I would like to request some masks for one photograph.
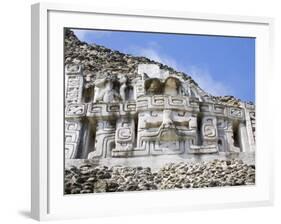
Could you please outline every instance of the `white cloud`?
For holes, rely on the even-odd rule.
[[[110,36],[112,32],[110,31],[104,31],[90,30],[76,29],[72,29],[72,30],[76,36],[77,36],[79,40],[87,42],[89,37],[96,38],[102,38]]]
[[[175,59],[172,58],[166,55],[161,54],[156,50],[152,48],[146,48],[134,47],[131,52],[136,55],[146,57],[157,62],[159,62],[166,65],[171,67],[177,70],[180,69],[178,64]]]
[[[203,90],[215,96],[234,95],[234,93],[233,89],[232,89],[224,83],[220,81],[214,79],[213,77],[207,69],[198,68],[197,66],[190,66],[190,68],[185,72],[189,75],[194,79]]]
[[[72,30],[79,40],[83,41],[84,40],[86,35],[87,35],[88,31],[86,30],[80,30],[72,29]]]
[[[185,73],[192,77],[192,79],[196,81],[201,88],[208,93],[209,93],[215,96],[234,95],[234,91],[231,88],[221,81],[215,79],[212,75],[208,70],[208,69],[193,65],[191,66],[179,64],[174,58],[170,57],[167,55],[160,54],[157,50],[150,47],[146,48],[134,47],[135,48],[130,48],[132,53],[139,56],[143,56],[171,67],[178,71],[184,72]]]

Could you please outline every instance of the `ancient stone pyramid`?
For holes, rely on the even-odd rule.
[[[255,150],[255,106],[251,103],[243,102],[232,96],[212,96],[199,87],[197,83],[187,74],[176,71],[172,68],[144,57],[136,57],[108,49],[102,46],[88,44],[79,40],[71,30],[65,29],[65,36],[65,152],[66,157],[71,159],[82,158],[96,159],[116,157],[132,157],[141,156],[195,154],[226,152],[247,152]]]

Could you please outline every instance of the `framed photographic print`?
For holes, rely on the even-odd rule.
[[[92,217],[124,214],[183,211],[193,209],[270,205],[273,199],[272,180],[272,146],[268,120],[270,116],[268,101],[270,91],[272,35],[272,19],[265,18],[204,14],[199,13],[98,9],[89,7],[41,3],[32,5],[32,217],[41,220],[63,218]]]

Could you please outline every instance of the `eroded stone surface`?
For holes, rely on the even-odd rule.
[[[251,185],[255,183],[255,105],[250,102],[243,102],[232,96],[213,96],[205,92],[189,75],[176,71],[172,68],[144,57],[135,57],[97,45],[92,45],[79,41],[71,30],[65,30],[65,166],[65,194],[72,194],[167,189]]]
[[[243,102],[231,96],[212,96],[201,89],[191,77],[162,64],[143,57],[134,57],[96,45],[92,45],[79,41],[71,31],[67,29],[65,39],[65,159],[88,159],[99,160],[113,158],[128,158],[173,155],[179,156],[204,154],[251,152],[255,152],[255,106],[251,103]]]
[[[241,160],[215,160],[211,161],[207,161],[190,163],[179,162],[181,163],[169,163],[157,170],[152,171],[150,167],[146,167],[138,166],[134,167],[118,166],[109,167],[105,166],[100,166],[85,163],[79,166],[73,166],[65,170],[65,194],[94,193],[110,192],[133,191],[168,189],[199,188],[210,187],[236,186],[241,185],[251,185],[255,184],[255,166],[246,164]]]

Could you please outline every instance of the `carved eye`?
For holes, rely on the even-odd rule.
[[[178,112],[177,115],[181,117],[183,117],[185,114],[185,112]]]
[[[213,120],[211,119],[206,119],[206,123],[211,124],[213,124]]]
[[[154,117],[158,117],[159,116],[159,112],[153,111],[151,111],[151,116]]]
[[[130,125],[130,123],[126,122],[125,121],[122,125],[122,127],[129,127]]]
[[[161,126],[162,122],[147,122],[145,126],[147,127],[145,128],[159,128]]]

